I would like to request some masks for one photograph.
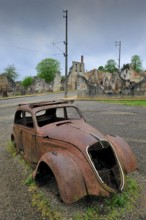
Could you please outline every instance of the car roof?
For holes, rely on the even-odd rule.
[[[53,100],[51,101],[36,102],[34,103],[22,103],[18,104],[18,109],[23,109],[27,110],[25,109],[29,110],[28,109],[33,111],[37,111],[42,109],[51,108],[65,106],[67,103],[67,105],[71,105],[74,101],[75,100]]]

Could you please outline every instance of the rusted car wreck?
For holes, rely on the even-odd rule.
[[[121,138],[119,136],[105,135],[88,124],[86,122],[81,112],[75,105],[68,101],[57,101],[50,101],[27,104],[19,104],[15,114],[13,130],[11,137],[11,139],[15,145],[17,152],[22,154],[25,160],[26,160],[36,167],[33,173],[33,177],[37,183],[42,182],[47,179],[49,182],[49,178],[53,175],[56,180],[62,200],[66,203],[72,203],[87,195],[108,196],[112,193],[120,192],[124,190],[125,182],[125,175],[135,170],[137,167],[136,159],[129,145]]]

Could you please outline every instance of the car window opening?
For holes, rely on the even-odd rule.
[[[14,123],[17,124],[22,125],[23,123],[23,116],[22,111],[17,111],[15,115]]]
[[[44,126],[51,123],[64,121],[69,120],[77,120],[81,119],[80,115],[79,114],[76,109],[77,108],[72,107],[68,107],[64,108],[60,107],[58,108],[52,108],[45,110],[40,111],[36,113],[36,117],[39,128],[40,127]]]
[[[14,123],[20,125],[25,126],[31,128],[33,128],[34,127],[33,122],[32,116],[31,113],[23,111],[17,111],[15,115]]]

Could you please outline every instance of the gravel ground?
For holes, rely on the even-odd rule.
[[[137,156],[138,162],[139,170],[133,174],[135,179],[138,181],[142,191],[140,198],[134,211],[132,215],[126,216],[123,220],[146,220],[146,172],[145,168],[146,160],[146,127],[145,123],[146,117],[146,108],[138,107],[131,107],[119,105],[114,105],[102,103],[92,102],[83,101],[85,102],[75,102],[82,110],[85,117],[89,123],[95,127],[100,128],[101,131],[105,133],[110,133],[119,135],[125,138],[128,142]],[[23,181],[26,175],[22,172],[22,168],[16,159],[11,157],[6,150],[6,143],[10,140],[10,136],[12,128],[12,122],[15,109],[14,107],[7,109],[9,108],[2,107],[0,110],[0,157],[0,172],[1,176],[0,181],[0,219],[5,220],[41,220],[45,219],[41,215],[31,204],[31,195],[28,191],[28,187],[23,184]],[[63,214],[61,219],[67,220],[71,219],[73,214],[81,209],[83,210],[87,207],[90,202],[85,199],[83,199],[76,203],[71,205],[67,205],[61,202],[59,197],[56,194],[57,190],[54,182],[50,187],[50,192],[48,189],[49,185],[41,188],[41,190],[47,194],[51,198],[52,204],[52,209],[55,205]]]
[[[3,220],[26,220],[26,219],[30,220],[34,219],[35,220],[43,220],[40,213],[31,205],[31,196],[29,192],[28,191],[28,187],[23,184],[24,176],[25,178],[24,172],[22,172],[21,166],[15,158],[10,155],[5,149],[7,142],[10,138],[11,128],[11,126],[1,126],[0,129],[0,161],[0,176],[1,174],[0,183],[0,219]]]

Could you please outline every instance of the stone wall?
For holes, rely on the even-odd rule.
[[[60,72],[58,73],[57,73],[53,82],[52,89],[53,87],[53,92],[60,91],[61,89],[61,76]]]
[[[92,75],[91,74],[89,79],[86,78],[81,75],[78,75],[78,90],[77,94],[79,98],[84,97],[112,96],[135,96],[133,95],[137,96],[146,95],[146,77],[138,83],[136,82],[131,82],[128,80],[123,80],[118,73],[110,74],[112,73],[107,73],[102,75],[103,77],[102,82],[98,77],[98,71],[95,78],[93,76],[91,81],[91,77]],[[96,81],[93,80],[94,79],[96,79]]]
[[[68,80],[68,88],[69,90],[73,90],[77,89],[77,85],[78,77],[79,74],[84,76],[85,72],[85,66],[83,60],[83,56],[81,56],[81,62],[78,62],[74,61],[73,60],[72,65],[69,71]]]
[[[9,82],[8,78],[6,76],[2,75],[0,75],[0,95],[4,97],[7,97],[8,96],[8,92],[12,92],[13,91],[13,87],[11,82]]]

